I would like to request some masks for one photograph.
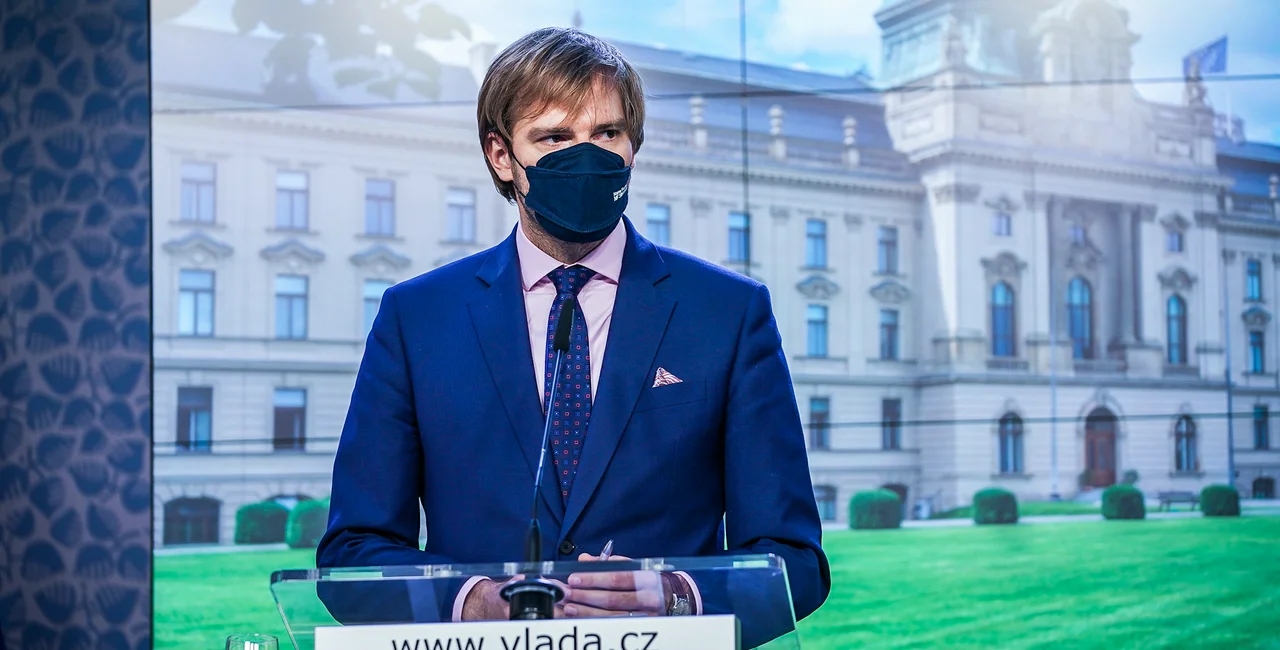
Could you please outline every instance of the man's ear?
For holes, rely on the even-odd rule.
[[[500,179],[506,182],[513,182],[514,176],[512,167],[513,161],[508,145],[496,131],[490,131],[487,135],[485,141],[485,154],[490,164]]]

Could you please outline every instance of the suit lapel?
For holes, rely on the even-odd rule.
[[[656,247],[637,235],[627,220],[628,238],[603,365],[577,475],[570,493],[560,536],[567,535],[597,489],[618,446],[641,391],[653,378],[648,374],[676,303],[656,287],[656,283],[667,276],[666,268]]]
[[[477,273],[478,277],[488,285],[488,290],[467,305],[485,359],[499,396],[530,471],[531,487],[538,466],[543,427],[543,416],[536,388],[520,274],[513,231],[513,235],[491,251],[489,258]],[[554,476],[554,467],[549,461],[544,471],[551,479],[544,478],[541,492],[545,509],[558,521],[563,520],[564,504]]]

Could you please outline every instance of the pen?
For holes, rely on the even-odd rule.
[[[609,560],[612,554],[614,541],[612,539],[608,540],[603,549],[600,556],[600,560],[605,561]]]

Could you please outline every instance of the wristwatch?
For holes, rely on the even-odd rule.
[[[669,590],[671,595],[668,601],[666,615],[671,616],[685,616],[693,614],[692,595],[689,587],[681,577],[671,573],[663,573],[662,578]]]

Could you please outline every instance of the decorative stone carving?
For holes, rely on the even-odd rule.
[[[1184,268],[1178,267],[1161,272],[1158,276],[1162,287],[1167,290],[1179,293],[1187,291],[1193,287],[1197,280],[1196,276],[1189,272]]]
[[[898,282],[891,280],[886,280],[874,286],[869,290],[869,294],[880,303],[896,304],[907,302],[911,297],[911,291],[905,286]]]
[[[952,203],[971,203],[975,201],[980,193],[981,187],[976,184],[954,183],[934,187],[933,191],[935,202],[939,204]]]
[[[261,257],[268,261],[288,264],[292,269],[304,264],[316,264],[322,262],[325,258],[325,254],[320,250],[308,247],[295,239],[289,239],[281,243],[263,248],[260,252]]]
[[[405,269],[411,264],[410,258],[397,253],[383,244],[376,244],[361,252],[353,254],[350,258],[351,263],[357,267],[377,269]]]
[[[1231,250],[1223,250],[1222,255],[1224,263],[1228,265],[1233,264],[1237,256],[1237,251]]]
[[[864,220],[862,216],[854,213],[845,212],[843,217],[847,227],[851,229],[857,229],[861,227]]]
[[[771,206],[770,213],[773,219],[780,221],[785,221],[789,220],[791,213],[789,208],[781,206]]]
[[[1250,330],[1265,330],[1271,320],[1271,316],[1268,311],[1261,307],[1257,306],[1253,306],[1242,312],[1242,319],[1246,328]]]
[[[1073,242],[1067,252],[1066,259],[1066,267],[1074,271],[1095,271],[1104,260],[1102,252],[1090,241],[1083,242]]]
[[[806,278],[796,285],[797,291],[806,298],[820,300],[828,300],[834,297],[839,291],[839,285],[825,276],[815,274]]]
[[[224,259],[232,255],[234,248],[228,244],[219,241],[202,232],[193,232],[181,238],[169,241],[162,246],[165,251],[176,257],[185,257],[197,263],[202,263],[208,260],[215,260]]]
[[[989,278],[998,279],[1017,279],[1027,267],[1027,263],[1022,261],[1014,254],[1010,252],[1002,252],[994,258],[983,258],[981,262]]]
[[[993,200],[989,200],[985,202],[986,206],[997,212],[1008,214],[1016,213],[1020,209],[1019,205],[1006,195],[1002,194],[997,198]]]
[[[708,199],[696,197],[690,199],[690,205],[696,216],[704,216],[712,209],[712,202]]]
[[[953,15],[948,15],[944,21],[943,32],[943,59],[948,67],[958,67],[964,65],[967,54],[967,49],[958,19]]]
[[[1191,226],[1191,222],[1185,217],[1179,213],[1175,212],[1162,219],[1160,223],[1167,231],[1176,232],[1185,232]]]

